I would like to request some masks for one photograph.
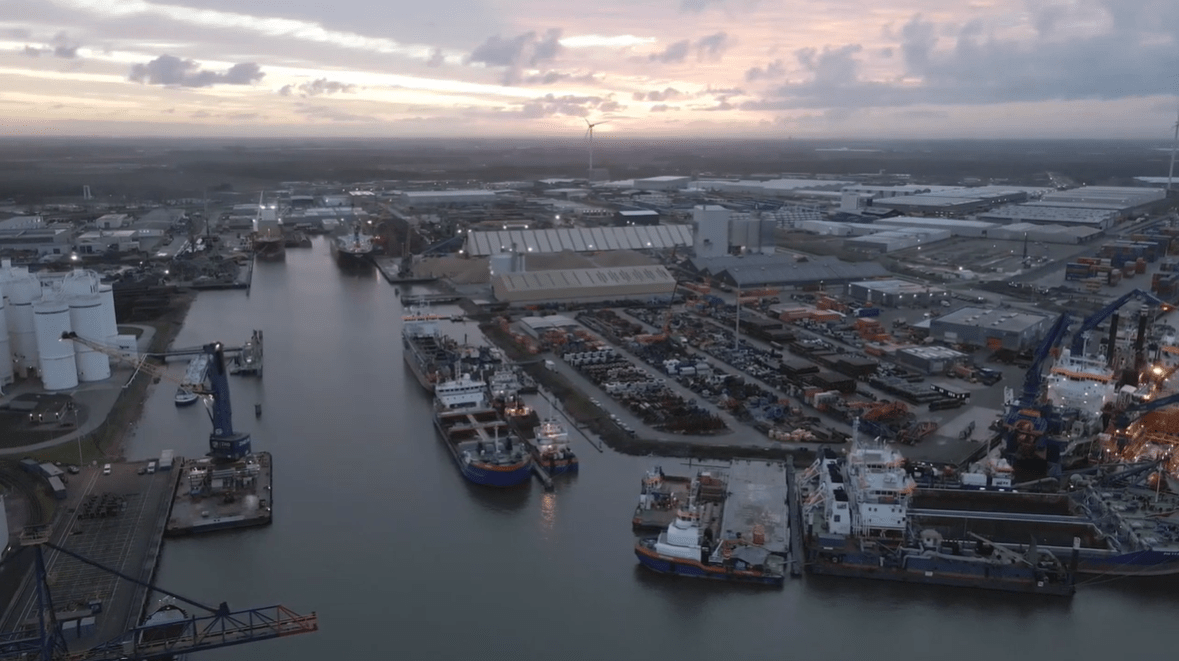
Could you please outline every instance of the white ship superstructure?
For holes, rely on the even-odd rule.
[[[1066,348],[1047,376],[1047,397],[1056,407],[1074,408],[1084,411],[1099,412],[1105,404],[1114,401],[1117,395],[1114,370],[1107,366],[1105,359],[1074,355]]]

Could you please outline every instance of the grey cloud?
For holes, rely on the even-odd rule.
[[[901,84],[859,80],[860,45],[799,50],[795,56],[812,77],[809,81],[779,86],[760,99],[742,103],[741,109],[758,110],[813,108],[892,107],[922,105],[953,105],[1093,99],[1108,100],[1174,93],[1174,70],[1179,61],[1174,48],[1175,35],[1169,39],[1144,39],[1147,34],[1175,33],[1175,25],[1179,24],[1179,3],[1149,0],[1136,3],[1109,2],[1104,5],[1111,26],[1104,33],[1061,39],[1039,36],[1026,41],[1001,38],[985,21],[975,20],[956,26],[932,24],[915,15],[897,35],[906,69],[920,82]],[[1086,17],[1084,8],[1068,7],[1058,20],[1071,23]],[[951,48],[933,48],[938,37],[954,43]]]
[[[520,82],[527,84],[548,85],[563,82],[588,83],[594,83],[598,81],[597,77],[594,73],[580,74],[575,74],[557,71],[546,71],[546,72],[523,77]]]
[[[258,119],[264,117],[256,112],[254,113],[240,113],[229,115],[229,119],[241,121],[247,120]]]
[[[685,12],[700,13],[711,6],[724,4],[725,0],[681,0],[681,10]]]
[[[0,37],[15,39],[19,40],[28,39],[32,36],[29,30],[21,28],[5,28],[0,30]]]
[[[313,81],[302,83],[296,86],[290,85],[286,85],[279,90],[279,94],[285,96],[289,96],[295,92],[304,97],[352,92],[356,90],[355,85],[332,81],[325,78],[321,78]]]
[[[26,56],[35,57],[40,57],[43,53],[44,55],[52,51],[47,48],[43,48],[26,45],[21,52]]]
[[[133,65],[128,75],[130,80],[146,84],[188,87],[205,87],[218,84],[248,85],[258,81],[265,75],[257,64],[252,62],[235,64],[223,73],[202,69],[197,62],[168,55],[163,55],[146,63]]]
[[[553,60],[561,52],[560,38],[562,31],[556,27],[539,36],[534,30],[511,38],[505,38],[495,35],[473,50],[467,57],[468,63],[481,63],[486,65],[507,67],[503,83],[509,85],[519,81],[523,68],[536,66],[541,63]]]
[[[733,40],[723,31],[702,37],[694,42],[686,39],[672,43],[663,50],[649,55],[648,60],[653,62],[674,63],[684,62],[690,53],[695,52],[698,59],[720,59],[721,55],[733,45]]]
[[[547,94],[524,104],[520,109],[520,113],[528,117],[545,117],[559,115],[586,117],[592,112],[614,112],[625,108],[614,100],[608,97],[568,95],[558,96]]]
[[[428,67],[436,67],[441,66],[444,62],[444,56],[441,48],[435,48],[431,53],[426,63]]]
[[[688,40],[682,40],[669,45],[661,52],[649,55],[649,61],[667,62],[682,62],[691,51],[691,42]]]
[[[77,57],[77,52],[80,46],[64,32],[60,32],[52,38],[54,46],[53,51],[54,56],[65,59],[73,59]]]
[[[666,104],[658,104],[653,106],[648,110],[651,112],[667,112],[670,108],[670,106]]]
[[[754,82],[760,80],[774,79],[784,76],[786,72],[784,64],[781,60],[776,60],[767,64],[763,67],[754,67],[746,71],[745,79],[750,82]]]
[[[695,45],[698,57],[702,59],[719,59],[723,53],[732,46],[733,41],[724,31],[706,36],[697,41]]]
[[[637,101],[646,101],[659,102],[679,99],[688,96],[674,88],[669,87],[661,91],[655,90],[648,92],[637,92],[633,94],[633,98]]]
[[[900,32],[901,42],[900,48],[907,72],[912,73],[920,73],[925,71],[928,66],[932,51],[937,42],[934,23],[922,21],[920,14],[913,16],[910,21],[903,26]]]

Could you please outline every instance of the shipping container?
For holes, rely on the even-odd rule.
[[[56,498],[60,500],[67,497],[65,486],[60,477],[55,476],[47,478],[51,490]]]

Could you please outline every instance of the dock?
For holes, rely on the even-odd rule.
[[[791,561],[791,531],[793,527],[788,507],[788,488],[787,465],[777,461],[735,460],[728,469],[727,484],[728,495],[725,499],[721,519],[722,527],[720,539],[726,539],[732,535],[745,535],[759,527],[764,531],[764,548]]]
[[[50,540],[58,546],[144,582],[151,583],[157,570],[164,530],[177,473],[171,470],[139,475],[147,461],[111,463],[111,473],[103,476],[101,466],[88,466],[70,477],[67,493],[52,522]],[[71,651],[88,649],[120,635],[140,623],[161,594],[150,594],[148,589],[52,549],[45,549],[46,568],[52,580],[51,591],[58,621],[62,626]],[[30,570],[2,618],[4,631],[37,630],[36,582]]]
[[[432,295],[410,295],[401,297],[401,302],[403,307],[419,306],[425,306],[435,304],[444,304],[458,302],[463,297],[453,294],[434,294]]]
[[[535,459],[532,463],[532,470],[534,474],[547,490],[552,490],[554,487],[553,481],[551,477],[548,473]]]
[[[788,508],[789,516],[794,525],[790,526],[790,557],[788,563],[788,568],[791,576],[797,578],[802,576],[804,554],[802,528],[801,496],[799,488],[797,471],[793,462],[793,457],[790,457],[786,465],[785,475],[787,484]]]
[[[272,465],[270,453],[263,452],[252,455],[245,460],[226,465],[213,464],[208,458],[187,460],[177,465],[178,478],[175,485],[171,513],[164,532],[169,536],[181,536],[248,527],[267,525],[272,521]]]
[[[436,282],[438,278],[432,277],[400,277],[400,259],[384,256],[378,256],[372,258],[373,263],[385,279],[391,284],[397,285],[404,284],[425,284]]]

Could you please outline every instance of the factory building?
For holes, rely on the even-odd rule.
[[[998,227],[997,223],[985,222],[978,220],[967,220],[943,218],[928,218],[905,216],[898,216],[889,218],[878,219],[873,223],[873,227],[882,228],[947,230],[956,237],[988,238],[988,232]]]
[[[570,303],[621,300],[646,300],[656,296],[671,296],[676,286],[676,279],[664,266],[622,267],[560,270],[502,274],[492,278],[492,289],[497,300],[513,304],[528,304],[558,302]]]
[[[634,180],[634,188],[641,190],[681,190],[686,189],[691,181],[691,178],[686,176],[658,176]]]
[[[647,209],[624,209],[617,212],[613,223],[618,226],[631,226],[636,225],[652,226],[660,224],[660,215],[658,211]]]
[[[695,182],[691,187],[696,190],[705,191],[775,196],[793,195],[817,191],[828,192],[837,194],[839,189],[852,182],[837,180],[805,179],[771,179],[769,180],[703,180]]]
[[[9,359],[0,361],[0,385],[12,382],[15,375],[24,378],[33,373],[38,375],[45,390],[65,390],[77,387],[79,383],[104,380],[111,375],[108,356],[77,343],[61,340],[62,334],[71,331],[86,339],[113,347],[127,345],[127,337],[118,335],[115,316],[113,292],[110,286],[102,285],[94,272],[78,269],[62,276],[52,275],[38,277],[22,267],[13,267],[7,259],[0,263],[0,351]],[[130,345],[134,347],[134,338],[130,337]]]
[[[714,279],[724,284],[742,289],[767,287],[820,288],[889,275],[888,271],[881,265],[875,262],[850,263],[831,257],[818,257],[802,262],[778,255],[768,256],[755,255],[750,257],[735,257],[727,259],[742,260],[712,272]],[[719,268],[722,264],[716,264],[705,268]]]
[[[1115,223],[1120,214],[1119,210],[1075,207],[1043,206],[1045,202],[1005,206],[978,214],[979,220],[1005,224],[1020,223],[1029,223],[1049,225],[1077,225],[1102,229],[1108,229]]]
[[[1044,195],[1038,204],[1042,206],[1067,205],[1076,205],[1083,208],[1106,209],[1114,210],[1127,214],[1140,210],[1166,198],[1166,191],[1153,188],[1087,186],[1069,190],[1052,192]]]
[[[1026,237],[1028,241],[1045,243],[1066,244],[1077,244],[1092,241],[1104,234],[1103,230],[1095,227],[1052,225],[1042,225],[1026,223],[1017,223],[1009,225],[1004,225],[990,231],[989,238],[1004,240],[1022,240]]]
[[[474,190],[418,191],[405,191],[400,194],[400,203],[409,207],[439,205],[476,204],[481,204],[495,202],[498,198],[494,191],[476,189]]]
[[[846,247],[871,252],[888,253],[900,250],[922,246],[951,238],[951,231],[943,229],[898,228],[865,236],[849,239],[846,243]]]
[[[873,205],[893,209],[902,213],[941,216],[963,215],[978,212],[998,205],[1025,201],[1029,197],[1027,189],[995,187],[983,187],[942,189],[920,194],[873,200]]]
[[[692,230],[685,225],[645,226],[558,229],[540,230],[474,231],[469,231],[464,242],[464,253],[474,257],[513,252],[539,254],[567,251],[580,252],[594,252],[608,250],[629,250],[666,249],[689,246],[692,242]]]
[[[130,223],[130,216],[126,214],[106,214],[94,220],[94,226],[101,230],[113,230],[122,228]]]
[[[0,222],[0,251],[12,251],[35,252],[39,255],[60,255],[68,253],[73,234],[70,227],[47,225],[41,216],[24,216],[10,218]]]
[[[914,369],[928,375],[942,374],[955,365],[964,363],[969,359],[968,355],[947,347],[935,346],[921,346],[900,349],[893,354],[893,359],[897,364]]]
[[[918,283],[897,279],[878,280],[854,282],[847,284],[847,294],[858,301],[869,302],[879,307],[930,307],[950,298],[950,293],[946,290]]]
[[[992,349],[1002,348],[1014,351],[1021,351],[1034,348],[1051,323],[1051,317],[1006,309],[967,307],[930,320],[930,336],[953,344],[960,343]]]
[[[716,257],[728,254],[729,224],[731,213],[727,208],[716,205],[699,205],[693,208],[693,233],[694,237],[693,246],[696,256],[701,257]]]

